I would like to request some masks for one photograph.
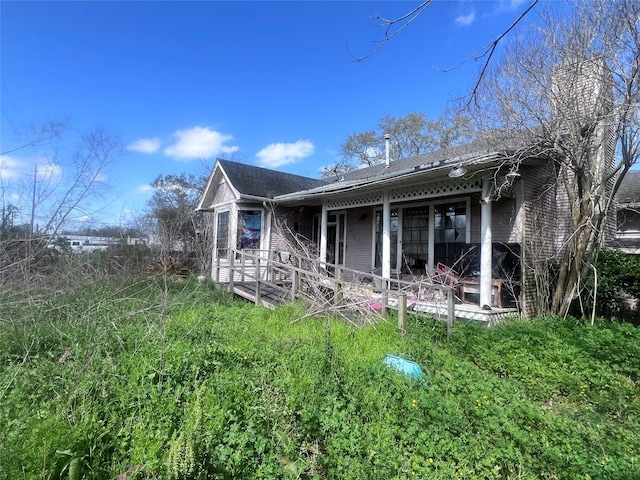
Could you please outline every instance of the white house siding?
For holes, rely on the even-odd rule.
[[[604,136],[603,154],[605,159],[607,173],[611,172],[615,167],[615,153],[616,139],[615,132],[611,126],[607,129],[606,127],[603,134]],[[602,240],[604,244],[609,244],[616,237],[617,227],[617,213],[616,202],[612,201],[607,212],[607,217],[604,226],[604,234]],[[612,190],[615,184],[615,179],[611,178],[607,184],[607,198],[611,197]]]

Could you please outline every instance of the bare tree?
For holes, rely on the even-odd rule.
[[[21,150],[48,145],[60,139],[68,127],[68,120],[54,120],[40,124],[31,124],[25,131],[17,132],[17,135],[20,140],[19,145],[0,153],[0,157],[14,153]]]
[[[615,194],[626,172],[636,163],[640,149],[638,106],[640,99],[640,3],[634,0],[597,0],[586,2],[576,0],[570,4],[570,10],[548,10],[541,16],[537,28],[514,37],[508,44],[499,63],[492,66],[483,79],[471,111],[478,128],[490,133],[488,141],[506,146],[512,154],[504,167],[509,171],[517,171],[523,159],[532,154],[550,159],[549,181],[540,185],[539,194],[570,210],[569,218],[558,217],[553,225],[561,241],[556,282],[548,306],[551,312],[566,315],[574,301],[581,299],[582,281],[592,270],[598,250],[603,243]],[[544,251],[534,252],[539,257]]]
[[[50,122],[39,128],[33,128],[31,139],[24,140],[19,147],[12,149],[1,156],[3,171],[2,196],[3,215],[10,211],[11,216],[3,219],[3,227],[11,226],[11,230],[3,228],[0,246],[0,272],[4,278],[22,274],[28,279],[31,275],[33,266],[47,249],[51,237],[80,217],[88,216],[102,208],[103,195],[108,189],[106,181],[109,164],[122,152],[121,142],[116,136],[103,129],[95,129],[80,135],[75,146],[66,150],[62,141],[67,129],[66,122]],[[37,158],[28,169],[24,167],[29,158]],[[7,156],[19,151],[20,158]]]
[[[209,263],[212,250],[212,222],[207,220],[207,213],[196,211],[201,193],[207,178],[183,174],[180,175],[161,175],[152,182],[155,191],[148,205],[149,209],[149,224],[152,224],[160,245],[161,255],[165,256],[179,253],[183,256],[195,256],[199,272],[204,272]]]

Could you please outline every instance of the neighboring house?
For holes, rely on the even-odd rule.
[[[125,243],[128,245],[147,245],[147,239],[139,237],[127,237],[126,241],[121,238],[89,235],[59,235],[56,240],[63,240],[72,252],[93,252],[99,250],[106,250],[108,247],[118,245]]]
[[[104,237],[88,235],[63,235],[58,237],[63,239],[70,249],[75,252],[93,252],[97,250],[105,250],[110,246],[120,243],[120,239],[112,237]]]
[[[612,243],[613,247],[626,253],[633,254],[640,254],[640,170],[629,170],[620,186],[616,196],[617,224],[615,239]]]

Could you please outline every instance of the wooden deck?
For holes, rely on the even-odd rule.
[[[214,281],[239,296],[257,304],[272,308],[297,298],[305,298],[310,283],[315,286],[313,292],[323,291],[326,295],[326,301],[331,302],[335,299],[381,305],[384,310],[389,309],[399,310],[399,316],[408,313],[443,319],[452,325],[453,321],[473,321],[489,326],[501,323],[519,315],[515,308],[494,308],[485,311],[475,304],[463,302],[455,296],[456,291],[450,287],[426,282],[422,279],[386,279],[377,275],[340,268],[334,265],[324,265],[318,269],[318,264],[310,265],[311,260],[298,258],[288,253],[284,262],[279,254],[275,259],[271,252],[250,252],[229,250],[229,261],[218,260],[214,265],[213,277]],[[407,304],[405,308],[398,307]]]

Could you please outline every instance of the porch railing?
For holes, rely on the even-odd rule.
[[[310,292],[322,292],[326,300],[337,306],[348,301],[360,301],[379,306],[382,315],[386,315],[388,309],[398,310],[398,325],[401,330],[406,330],[407,312],[427,314],[446,320],[448,333],[451,332],[455,316],[455,289],[449,286],[435,283],[423,277],[408,278],[404,277],[388,278],[301,256],[293,252],[281,251],[245,250],[227,249],[224,255],[215,255],[213,278],[216,283],[225,283],[232,292],[236,286],[251,285],[254,291],[256,305],[263,303],[263,292],[276,293],[282,300],[304,299],[308,301]]]

